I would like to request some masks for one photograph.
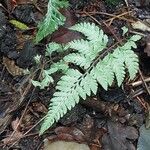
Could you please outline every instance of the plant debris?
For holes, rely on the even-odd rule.
[[[150,0],[90,0],[68,0],[69,4],[65,3],[58,4],[59,0],[53,2],[53,8],[50,15],[45,16],[48,9],[52,8],[46,0],[0,0],[0,93],[0,150],[8,149],[33,150],[49,150],[58,149],[65,150],[72,145],[74,149],[97,150],[149,150],[150,132],[150,110],[149,105],[150,95],[150,14]],[[69,54],[75,53],[74,46],[70,49],[65,49],[64,53],[61,51],[68,42],[82,39],[86,40],[85,36],[78,32],[70,30],[71,27],[82,22],[94,24],[99,28],[104,31],[108,38],[107,44],[103,50],[99,55],[106,54],[101,57],[101,61],[110,51],[112,55],[116,47],[123,46],[123,43],[128,41],[129,37],[136,35],[142,37],[140,41],[136,41],[132,49],[139,59],[139,68],[138,72],[133,80],[129,80],[129,75],[128,73],[119,89],[115,83],[116,78],[107,91],[101,87],[106,85],[97,85],[97,93],[88,95],[85,101],[81,100],[78,104],[41,136],[38,135],[42,124],[43,118],[46,115],[54,93],[57,92],[55,88],[60,78],[66,72],[57,71],[53,70],[56,74],[50,74],[53,82],[42,89],[33,86],[31,81],[41,81],[44,76],[44,71],[57,62]],[[84,74],[86,71],[83,66],[80,67],[70,62],[65,62],[65,64],[61,63],[59,67],[69,67],[76,70]],[[57,49],[49,49],[49,55],[44,56],[50,42],[58,42]],[[40,35],[39,27],[43,22],[47,29],[41,28],[44,33]],[[75,81],[66,79],[70,84]],[[91,37],[95,37],[96,31]],[[106,67],[101,68],[103,72]],[[58,8],[54,9],[57,3]],[[93,34],[91,29],[89,34]],[[58,47],[59,44],[63,44],[59,48]],[[106,73],[110,74],[111,70]],[[48,25],[46,24],[54,20]],[[95,67],[95,64],[90,65]]]

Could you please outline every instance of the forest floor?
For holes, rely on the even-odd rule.
[[[138,146],[140,150],[149,150],[150,134],[145,139],[144,135],[149,132],[150,122],[150,36],[150,1],[134,0],[121,0],[118,2],[109,0],[105,1],[101,0],[69,0],[70,4],[69,8],[65,10],[61,10],[67,19],[64,26],[59,28],[53,35],[46,38],[37,45],[33,42],[36,35],[37,27],[39,22],[44,16],[47,10],[47,0],[0,0],[0,87],[0,149],[5,150],[9,149],[16,150],[42,150],[46,138],[51,142],[60,140],[65,141],[74,141],[80,143],[85,143],[89,146],[91,150],[136,150]],[[67,28],[80,21],[88,21],[93,22],[103,29],[106,34],[114,39],[113,43],[120,41],[122,38],[122,27],[125,26],[129,29],[128,36],[135,34],[142,35],[142,39],[137,42],[137,48],[133,50],[139,57],[140,68],[134,80],[129,81],[127,77],[123,84],[119,89],[115,84],[106,91],[100,87],[96,96],[91,96],[85,101],[78,104],[62,118],[53,127],[48,130],[41,136],[39,136],[39,131],[41,124],[41,119],[46,115],[50,101],[54,92],[54,85],[50,85],[49,87],[42,90],[33,86],[30,81],[36,76],[35,71],[28,75],[22,75],[26,69],[33,70],[35,65],[34,58],[37,54],[44,55],[46,44],[52,41],[60,43],[65,43],[79,36],[75,33],[70,32]],[[22,23],[29,28],[26,30],[19,29],[18,26],[13,24],[12,20]],[[147,145],[142,143],[140,139],[149,141]]]

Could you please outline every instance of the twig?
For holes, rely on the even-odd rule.
[[[142,88],[144,87],[141,88],[137,90],[132,92],[129,97],[134,98],[138,96],[139,96],[145,92],[146,91]],[[150,90],[150,87],[148,87],[149,88]]]
[[[126,4],[127,7],[129,7],[128,0],[124,0]]]
[[[114,17],[107,20],[105,22],[109,22],[109,25],[111,25],[112,22],[113,22],[114,19],[119,18],[122,16],[126,15],[126,14],[129,14],[132,11],[124,12],[125,13],[120,14],[113,17]],[[130,20],[131,23],[134,23],[136,21]],[[124,18],[124,20],[129,21],[129,19]],[[110,21],[110,22],[109,22]]]
[[[21,122],[25,114],[30,103],[32,99],[32,96],[35,90],[35,87],[32,91],[30,98],[26,106],[20,119],[16,127],[16,131],[15,129],[14,132],[11,134],[10,139],[12,137],[17,130],[17,129]],[[10,148],[16,144],[20,139],[24,137],[25,134],[26,135],[27,134],[41,122],[45,117],[43,118],[39,121],[33,126],[31,126],[33,127],[29,129],[23,136],[23,137],[22,137],[13,143],[10,147]],[[35,73],[40,69],[36,69],[33,73],[33,74],[31,78],[33,79],[35,75]],[[42,70],[44,66],[43,64],[40,68],[41,68],[41,70],[40,74],[38,78],[40,78],[41,72],[42,74]],[[32,84],[30,82],[29,85],[27,87],[29,86],[29,90]],[[27,91],[25,95],[28,93]]]
[[[41,119],[34,125],[26,132],[24,133],[22,137],[21,137],[12,144],[9,148],[9,149],[13,147],[20,139],[26,137],[29,132],[33,129],[46,118],[46,116]],[[32,135],[32,134],[31,133],[31,135]]]
[[[136,87],[142,84],[144,82],[142,81],[137,81],[131,84],[133,87]],[[146,82],[150,82],[150,77],[147,78],[143,80]]]
[[[133,11],[127,11],[129,12],[125,12],[121,14],[117,15],[107,13],[103,12],[87,12],[91,15],[104,15],[114,17],[114,19],[118,18],[119,19],[127,21],[133,23],[134,21],[130,19],[125,18],[122,16],[124,16],[132,12]],[[85,14],[85,11],[76,12],[79,14],[84,14],[84,16],[88,16]],[[109,19],[104,22],[108,22],[111,21],[112,18]]]
[[[140,69],[139,68],[139,73],[141,77],[141,79],[149,95],[150,95],[150,91],[148,87],[146,82],[145,82],[144,78]]]
[[[143,33],[135,31],[129,30],[129,32],[135,34],[140,35],[144,37],[147,37],[147,35]]]

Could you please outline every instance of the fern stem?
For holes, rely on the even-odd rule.
[[[85,74],[88,74],[86,73],[90,72],[91,69],[98,63],[100,59],[103,59],[106,55],[112,51],[115,51],[111,49],[113,48],[119,44],[124,40],[122,38],[122,40],[117,42],[111,46],[107,49],[105,49],[102,51],[100,53],[97,57],[96,59],[95,57],[95,59],[92,63],[90,67],[87,69]]]

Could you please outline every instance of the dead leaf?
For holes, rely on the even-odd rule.
[[[64,137],[67,138],[66,133],[70,139],[70,135],[72,138],[72,139],[77,140],[75,141],[81,142],[85,141],[84,136],[86,136],[82,133],[83,132],[78,129],[74,127],[59,127],[55,129],[55,132],[59,138],[59,140],[61,136],[63,139],[63,140],[68,140],[66,139],[64,139],[63,136],[64,135],[66,136]]]
[[[0,135],[3,131],[4,133],[4,131],[11,121],[12,117],[13,116],[9,114],[3,117],[0,117]]]
[[[149,31],[150,33],[150,27],[148,23],[141,21],[137,20],[139,21],[137,21],[133,23],[131,23],[133,29],[135,29],[143,31]]]
[[[18,34],[16,34],[18,41],[16,48],[17,51],[19,51],[23,49],[24,45],[27,40],[33,40],[34,36],[34,35],[23,34],[22,31],[18,30],[15,32]]]
[[[146,46],[144,50],[144,51],[147,55],[148,56],[150,57],[150,34],[148,37],[147,35],[146,42]]]
[[[3,57],[3,63],[9,73],[14,76],[23,75],[24,75],[25,71],[24,69],[20,68],[15,64],[14,60],[12,60],[6,57]]]
[[[12,121],[11,125],[13,130],[14,131],[15,131],[13,135],[12,133],[8,135],[8,137],[2,140],[5,145],[9,145],[14,142],[23,137],[22,131],[21,133],[19,130],[19,126],[18,125],[19,121],[19,118],[16,118],[16,120]],[[16,128],[17,126],[18,126],[18,128]]]
[[[19,125],[18,127],[19,122],[19,118],[17,116],[16,120],[12,121],[11,125],[13,130],[15,131],[19,131]]]
[[[82,37],[82,35],[78,32],[72,31],[68,29],[70,27],[74,25],[77,21],[77,19],[74,13],[70,10],[63,9],[61,10],[62,14],[66,17],[66,20],[64,26],[59,27],[59,29],[52,34],[51,39],[53,41],[59,43],[67,43],[75,39],[81,39]]]
[[[47,109],[44,104],[43,104],[40,102],[36,102],[32,104],[33,108],[34,111],[37,112],[41,112],[46,114],[48,110]]]
[[[146,125],[143,125],[141,126],[139,132],[140,130],[140,136],[138,140],[138,146],[137,144],[138,150],[149,150],[150,148],[150,129],[146,129],[145,126]]]
[[[124,126],[121,124],[116,122],[108,121],[107,124],[107,129],[108,131],[102,138],[103,149],[106,150],[110,149],[111,150],[131,150],[135,149],[135,148],[132,142],[131,141],[131,140],[134,141],[138,138],[138,132],[134,127],[128,126]]]

